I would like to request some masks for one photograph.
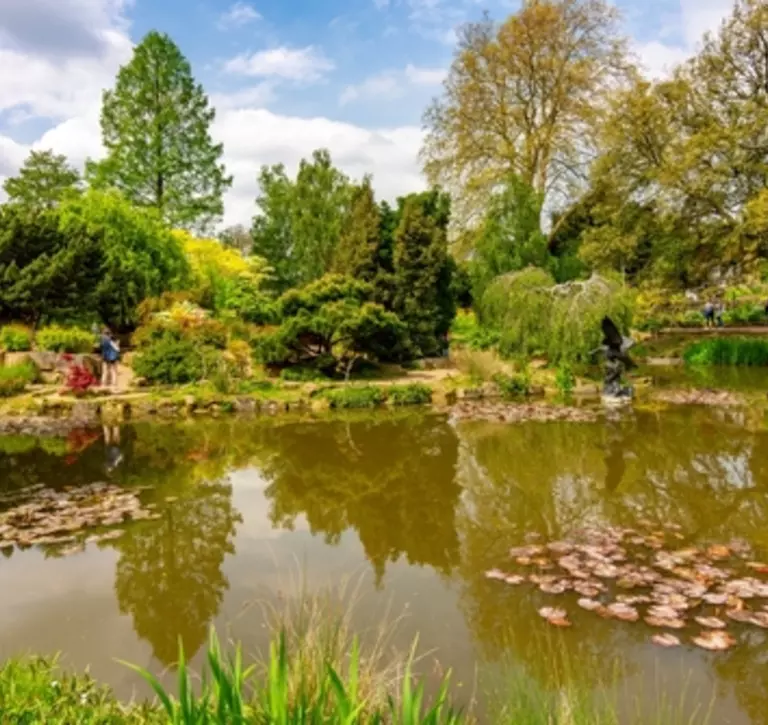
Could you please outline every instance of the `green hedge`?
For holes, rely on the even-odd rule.
[[[331,408],[347,409],[374,408],[383,404],[387,397],[381,388],[373,386],[365,386],[363,387],[347,387],[328,390],[324,394],[329,402]]]
[[[393,386],[388,389],[387,394],[387,398],[391,404],[397,406],[422,405],[430,403],[432,399],[432,390],[428,385],[417,383],[401,386]]]
[[[36,336],[36,344],[39,350],[61,353],[83,353],[92,352],[96,346],[97,340],[93,332],[73,327],[65,327],[54,325],[41,329]]]

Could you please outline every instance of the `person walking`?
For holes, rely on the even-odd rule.
[[[100,351],[102,359],[102,379],[101,383],[104,388],[109,388],[116,389],[118,382],[118,368],[120,356],[120,351],[119,342],[112,335],[111,331],[105,327],[102,332],[100,340]]]

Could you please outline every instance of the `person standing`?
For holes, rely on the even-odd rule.
[[[102,359],[102,379],[101,383],[104,388],[111,388],[116,389],[118,381],[118,369],[120,354],[119,342],[115,340],[110,330],[105,327],[102,332],[100,340],[100,351]]]
[[[709,299],[704,306],[703,311],[703,315],[705,319],[705,326],[708,328],[714,326],[715,310],[714,303]]]

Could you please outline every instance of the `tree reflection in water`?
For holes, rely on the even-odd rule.
[[[468,623],[488,662],[508,657],[524,665],[535,681],[556,688],[560,674],[552,666],[552,658],[543,655],[547,642],[556,641],[577,665],[570,673],[590,684],[613,677],[616,656],[621,654],[627,666],[626,677],[647,675],[648,664],[660,655],[649,643],[648,627],[605,622],[578,610],[566,595],[575,625],[571,631],[553,633],[535,611],[554,600],[530,587],[507,587],[484,579],[483,571],[509,562],[508,548],[523,542],[532,531],[551,541],[589,523],[633,526],[641,518],[650,519],[661,529],[674,522],[682,526],[681,546],[743,538],[755,546],[759,556],[766,556],[768,509],[768,437],[764,430],[750,431],[743,427],[737,413],[686,408],[656,413],[638,411],[619,420],[598,425],[568,424],[531,424],[504,427],[485,424],[467,424],[460,427],[459,479],[464,491],[457,521],[462,548],[461,575],[465,585],[461,603]],[[743,709],[753,711],[759,701],[764,711],[768,677],[763,663],[768,657],[764,633],[742,630],[741,645],[717,660],[716,668],[721,684],[728,682]],[[704,653],[679,651],[677,663],[706,672]],[[683,667],[664,671],[670,687],[682,687]]]

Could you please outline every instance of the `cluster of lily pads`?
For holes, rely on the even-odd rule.
[[[480,401],[463,401],[451,409],[451,420],[478,420],[505,423],[513,423],[533,421],[540,422],[564,421],[569,422],[595,422],[599,416],[597,411],[593,409],[568,406],[559,406],[542,403],[511,403]]]
[[[103,541],[117,538],[123,534],[123,530],[117,528],[87,535],[89,530],[115,527],[128,521],[149,520],[159,518],[159,514],[152,510],[152,504],[142,505],[136,489],[129,490],[105,483],[95,483],[57,491],[40,486],[30,487],[19,493],[13,494],[13,505],[0,515],[0,549],[12,546],[26,547],[31,545],[52,546],[68,546],[59,553],[65,554],[79,552],[86,543]]]
[[[540,543],[536,537],[529,537],[532,543],[511,549],[510,555],[518,571],[495,569],[486,572],[486,577],[511,585],[533,584],[546,595],[575,594],[577,606],[602,618],[631,622],[643,621],[652,628],[671,631],[655,633],[651,638],[654,643],[668,647],[681,645],[681,639],[671,632],[696,624],[701,628],[690,640],[699,647],[713,651],[729,649],[737,641],[726,629],[728,621],[768,629],[768,581],[757,577],[768,573],[768,564],[752,560],[752,548],[744,541],[672,549],[667,546],[668,533],[654,529],[650,522],[642,522],[638,528],[590,527],[562,540]],[[539,609],[540,616],[556,627],[572,626],[565,606],[547,606]],[[665,525],[672,539],[683,539],[679,526]]]

